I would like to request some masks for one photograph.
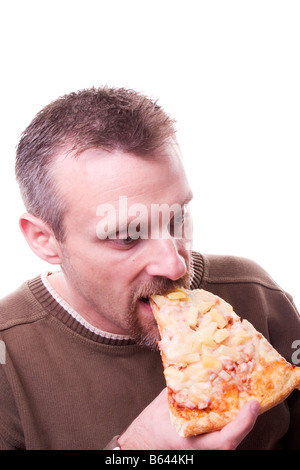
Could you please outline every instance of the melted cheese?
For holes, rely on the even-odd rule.
[[[234,385],[240,393],[241,401],[249,388],[249,380],[252,370],[260,368],[260,362],[262,358],[266,361],[274,359],[276,353],[266,340],[261,336],[247,320],[241,321],[228,303],[213,294],[203,290],[191,291],[180,289],[186,295],[154,296],[154,300],[160,308],[156,315],[162,338],[159,345],[164,358],[165,376],[168,387],[172,390],[175,401],[182,406],[202,409],[210,403],[211,397],[222,393],[225,386]]]

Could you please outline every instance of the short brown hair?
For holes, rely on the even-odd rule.
[[[61,151],[73,152],[76,156],[88,149],[95,148],[101,148],[108,151],[119,150],[141,156],[146,156],[163,146],[169,138],[175,136],[174,122],[155,101],[135,91],[122,88],[113,88],[103,87],[87,89],[65,95],[52,102],[38,113],[22,134],[17,148],[16,161],[16,176],[27,211],[40,218],[49,224],[58,240],[62,241],[64,237],[63,217],[65,209],[57,191],[52,177],[53,159]]]

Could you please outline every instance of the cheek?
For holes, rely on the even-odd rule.
[[[85,283],[90,283],[95,289],[95,284],[97,284],[106,290],[112,290],[116,296],[129,296],[139,272],[141,259],[144,259],[140,252],[138,254],[131,251],[125,251],[112,249],[108,243],[100,241],[89,243],[81,238],[75,237],[69,238],[63,250],[64,264],[66,268],[76,274],[76,277],[84,279]]]
[[[100,257],[90,259],[85,264],[85,277],[93,283],[97,282],[101,289],[107,291],[117,301],[123,302],[121,301],[127,296],[129,291],[132,289],[133,276],[132,269],[127,263],[121,260],[116,260],[112,257],[108,257],[98,256]]]
[[[72,243],[68,243],[63,249],[62,268],[73,277],[75,276],[78,281],[84,283],[86,287],[88,282],[93,285],[101,279],[99,278],[105,278],[110,273],[105,270],[105,264],[100,254],[95,250],[89,249],[83,241],[81,242],[74,239]]]

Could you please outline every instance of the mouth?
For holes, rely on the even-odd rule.
[[[147,297],[140,297],[138,302],[140,306],[140,307],[144,313],[144,315],[147,314],[151,315],[152,318],[153,314],[153,313],[150,301],[150,296],[145,296]]]
[[[149,297],[140,297],[139,300],[140,301],[144,303],[145,304],[151,305],[150,304]]]
[[[153,314],[153,313],[150,301],[150,296],[143,296],[138,299],[138,303],[141,309],[142,309],[143,315],[149,314],[152,318]]]

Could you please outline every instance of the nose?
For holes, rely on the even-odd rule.
[[[146,268],[147,274],[151,276],[159,276],[167,278],[174,281],[184,276],[187,271],[187,267],[185,259],[179,252],[176,240],[172,238],[165,239],[151,240],[151,247],[149,253],[149,261]]]

